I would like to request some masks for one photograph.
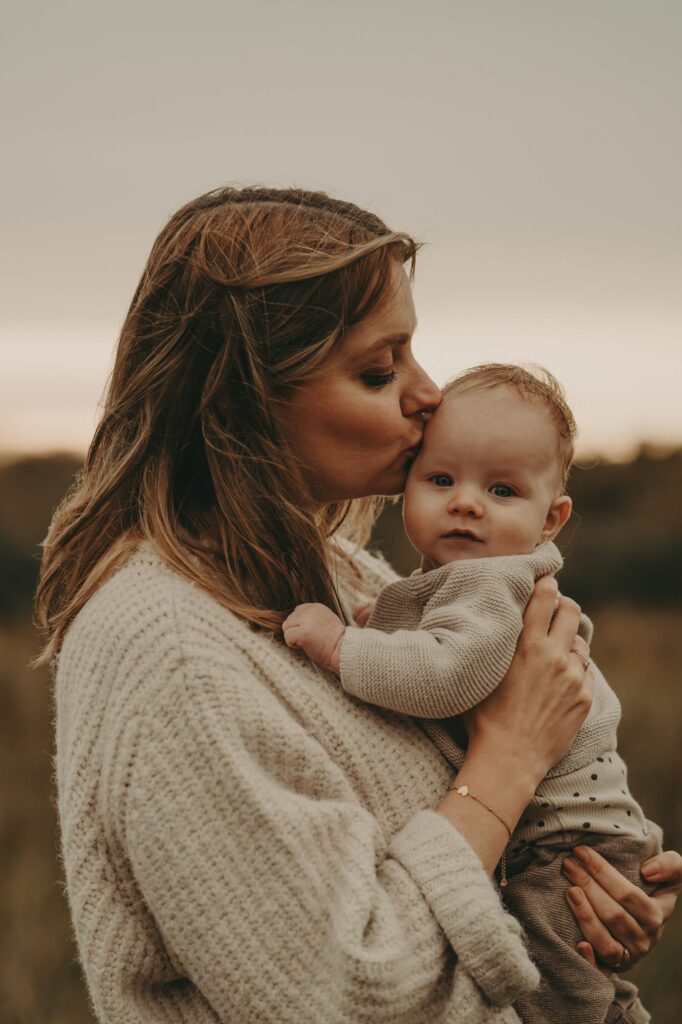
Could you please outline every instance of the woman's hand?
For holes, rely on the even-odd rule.
[[[574,849],[573,856],[563,860],[563,872],[572,885],[567,894],[568,902],[587,941],[578,944],[577,950],[586,960],[606,974],[615,969],[629,969],[650,952],[656,944],[682,890],[682,856],[674,851],[661,853],[642,864],[641,871],[644,880],[659,886],[650,897],[619,873],[594,849],[581,846]]]
[[[518,767],[532,782],[532,792],[545,775],[569,750],[581,725],[590,710],[592,698],[592,672],[585,669],[584,657],[589,655],[588,645],[576,635],[580,618],[580,606],[565,597],[558,598],[557,582],[551,577],[543,577],[537,582],[524,616],[524,625],[511,666],[500,686],[484,701],[464,716],[469,742],[469,753],[483,747],[495,761],[515,750],[520,763]],[[581,657],[572,648],[580,651]]]
[[[457,775],[457,791],[446,794],[436,810],[450,821],[471,844],[487,870],[492,873],[519,818],[546,772],[568,751],[592,703],[592,674],[582,659],[590,653],[586,643],[576,636],[580,617],[580,607],[564,597],[557,601],[557,583],[547,576],[537,582],[524,616],[524,625],[511,666],[499,688],[464,716],[468,737],[466,758]],[[462,799],[461,789],[465,786],[476,800]],[[576,647],[581,656],[570,651]]]

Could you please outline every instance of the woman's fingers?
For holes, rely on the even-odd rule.
[[[644,878],[660,886],[650,897],[626,879],[594,850],[588,847],[576,847],[574,856],[564,859],[564,873],[572,884],[567,894],[568,901],[593,952],[601,963],[614,966],[623,959],[623,946],[629,953],[628,967],[633,965],[653,948],[662,932],[666,921],[674,909],[678,893],[682,887],[682,857],[676,851],[666,851],[643,863],[641,871]],[[589,960],[589,955],[579,947],[579,952]]]
[[[584,674],[584,681],[591,689],[594,682],[594,678],[591,671],[590,660],[590,648],[587,642],[581,636],[576,636],[570,648],[569,653],[573,655],[579,661],[581,670]]]
[[[641,873],[647,882],[654,883],[660,886],[665,886],[667,892],[677,893],[682,889],[682,856],[676,851],[664,851],[643,863],[641,867]]]
[[[573,639],[570,650],[575,652],[584,658],[589,659],[590,653],[590,647],[586,640],[577,634]]]
[[[597,951],[599,958],[608,963],[611,952],[620,950],[620,944],[626,944],[631,952],[645,953],[646,934],[633,915],[623,907],[621,903],[598,886],[594,880],[580,865],[574,858],[564,858],[563,871],[569,881],[578,891],[569,890],[569,901],[574,909],[578,909],[581,913],[576,913],[580,921],[595,919],[591,934],[585,936],[594,944],[594,935],[601,936]]]
[[[558,587],[555,578],[548,576],[544,576],[537,581],[525,611],[523,635],[526,639],[546,638],[549,630],[557,599]]]
[[[580,607],[570,599],[559,595],[556,580],[552,577],[546,576],[540,578],[536,583],[524,616],[523,638],[532,641],[550,636],[566,652],[578,641],[584,645],[585,652],[589,657],[589,648],[582,639],[576,636],[580,621]]]
[[[581,610],[579,605],[569,598],[561,596],[556,614],[550,626],[549,634],[554,639],[568,652],[572,646],[577,646],[576,641],[585,642],[577,636],[577,632],[580,622],[580,616]]]
[[[624,943],[615,938],[602,922],[595,911],[585,893],[581,888],[569,888],[567,892],[567,900],[584,937],[593,949],[594,953],[601,963],[605,965],[614,965],[619,962],[623,954]]]
[[[573,857],[565,858],[562,869],[573,887],[568,892],[569,903],[587,940],[591,943],[598,958],[603,963],[613,965],[621,959],[623,945],[629,950],[632,964],[648,953],[657,940],[664,920],[663,911],[658,901],[648,896],[625,878],[595,851],[587,847],[577,847]]]
[[[664,851],[644,863],[641,868],[641,873],[646,882],[655,883],[658,887],[651,897],[656,904],[665,924],[675,909],[679,893],[682,889],[682,856],[676,851]]]
[[[607,977],[610,977],[611,971],[606,967],[597,963],[594,951],[590,943],[584,941],[578,943],[576,947],[577,952],[593,967],[594,967]]]
[[[595,892],[602,890],[634,917],[640,926],[652,934],[656,933],[663,922],[659,908],[645,892],[627,879],[595,850],[586,846],[579,846],[574,851],[574,855],[579,861],[581,866],[593,881]]]
[[[658,936],[675,909],[678,897],[677,893],[668,889],[654,892],[650,898],[655,902],[662,918],[663,923],[658,933]]]

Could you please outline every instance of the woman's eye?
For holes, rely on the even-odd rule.
[[[390,371],[382,374],[363,374],[363,380],[368,387],[373,388],[381,388],[391,383],[397,379],[397,373],[393,370]]]
[[[511,486],[502,484],[496,484],[491,487],[491,492],[496,496],[504,498],[515,496],[515,491]]]
[[[436,474],[429,478],[437,487],[448,487],[452,485],[452,478],[446,474]]]

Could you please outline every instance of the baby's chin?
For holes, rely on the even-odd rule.
[[[460,542],[449,542],[446,551],[441,546],[428,554],[422,554],[422,571],[428,571],[454,562],[491,557],[498,557],[530,553],[517,550],[506,550],[485,543],[464,541]]]
[[[491,557],[494,553],[487,550],[484,544],[478,544],[475,549],[471,549],[467,550],[459,549],[454,550],[445,554],[441,552],[422,556],[422,571],[428,571],[455,562],[485,557]]]

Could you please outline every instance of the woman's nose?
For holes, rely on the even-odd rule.
[[[401,403],[403,416],[412,416],[417,413],[432,412],[441,402],[441,391],[420,365],[414,362],[415,373],[410,382],[410,386],[403,395]]]

